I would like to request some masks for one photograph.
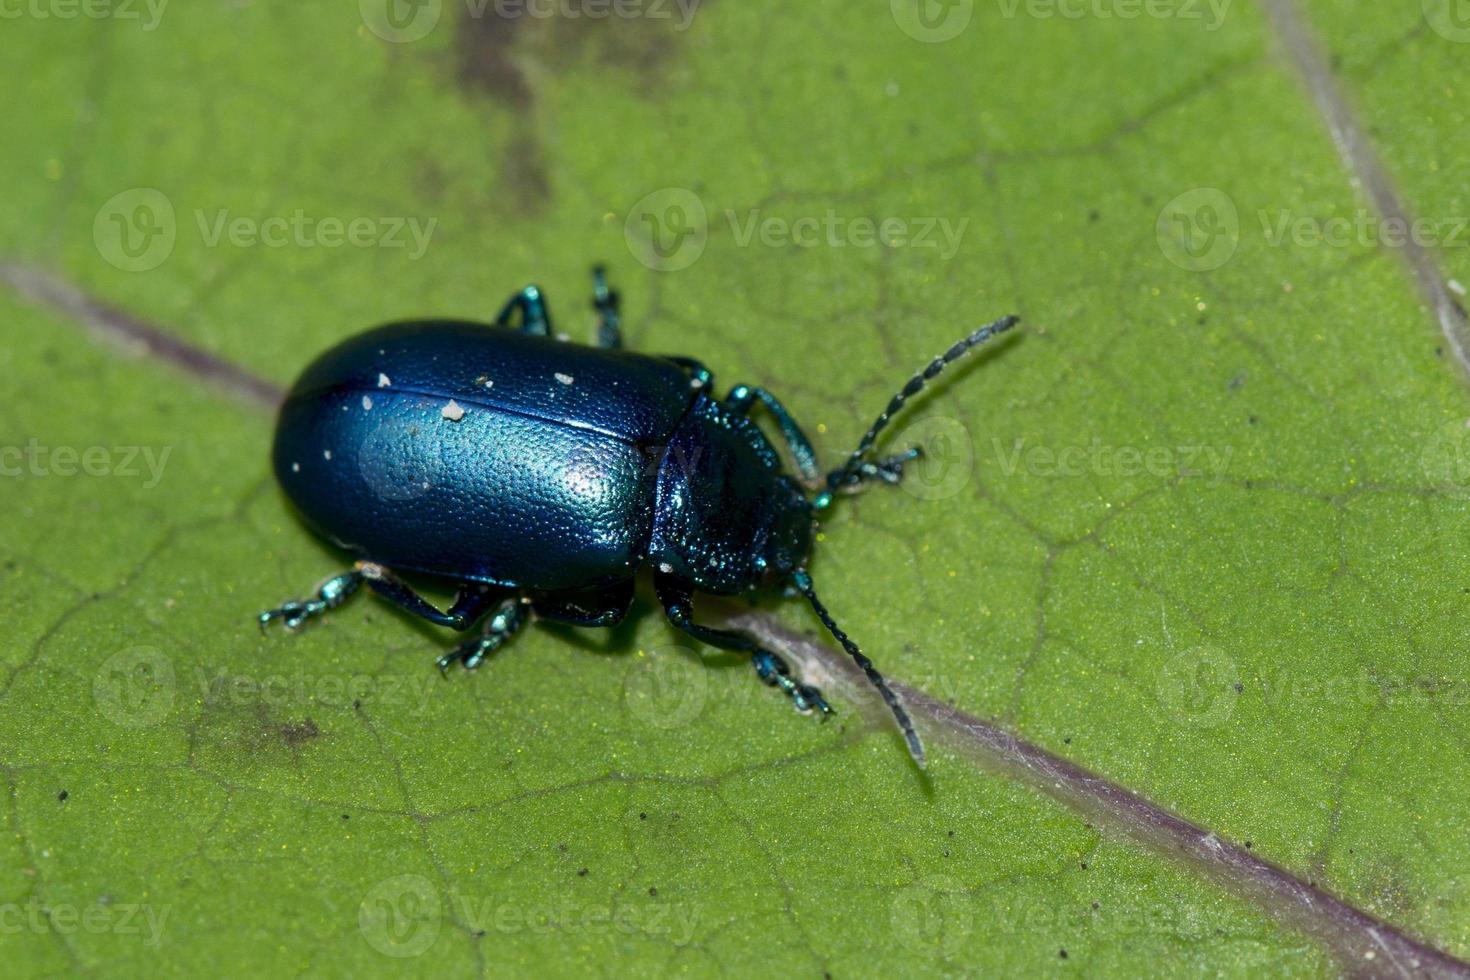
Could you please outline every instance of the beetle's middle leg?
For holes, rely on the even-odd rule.
[[[503,600],[485,622],[484,631],[480,637],[463,644],[454,650],[437,658],[436,663],[442,674],[456,661],[467,669],[475,669],[491,654],[515,635],[528,619],[529,602],[521,596]]]
[[[523,333],[542,336],[550,336],[552,329],[550,314],[540,288],[535,285],[527,285],[507,302],[494,321],[497,326],[509,326],[514,313],[519,309],[521,318],[520,329]]]
[[[688,586],[659,573],[655,578],[656,591],[668,619],[674,626],[699,641],[719,648],[750,653],[752,665],[761,679],[771,686],[780,687],[791,699],[796,708],[801,711],[816,710],[822,715],[830,714],[832,710],[819,690],[793,678],[789,667],[780,656],[762,647],[753,639],[743,633],[704,626],[693,622],[692,593]]]
[[[462,583],[456,598],[447,613],[440,610],[383,566],[369,562],[358,562],[354,570],[374,592],[406,611],[437,625],[463,632],[476,624],[496,602],[504,598],[505,591],[484,583],[472,582]]]
[[[361,560],[349,571],[326,580],[312,598],[287,602],[277,608],[259,614],[258,621],[263,629],[279,618],[290,631],[296,631],[311,618],[341,606],[365,583],[376,593],[403,609],[438,625],[462,631],[472,627],[504,593],[491,586],[480,583],[463,583],[449,612],[442,612],[381,565]]]

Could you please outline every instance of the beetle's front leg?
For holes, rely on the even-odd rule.
[[[358,590],[364,578],[361,570],[354,570],[329,578],[319,586],[315,596],[309,599],[288,601],[277,608],[260,613],[257,618],[262,631],[274,620],[282,620],[286,629],[294,632],[303,626],[308,619],[340,606]]]
[[[756,641],[742,633],[700,625],[693,621],[692,592],[686,585],[662,574],[656,574],[655,587],[670,623],[697,640],[719,648],[751,653],[751,662],[759,677],[769,685],[782,688],[799,711],[816,710],[822,717],[831,714],[832,710],[819,690],[793,678],[790,668],[782,658],[759,645]]]
[[[820,486],[821,476],[813,447],[798,423],[777,397],[763,388],[741,384],[732,389],[724,402],[725,407],[739,415],[747,415],[757,401],[764,405],[776,420],[779,428],[798,469],[803,483],[813,489]]]

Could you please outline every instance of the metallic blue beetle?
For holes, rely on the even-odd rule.
[[[474,668],[525,624],[529,614],[586,627],[616,625],[631,606],[637,569],[651,565],[657,595],[672,625],[710,646],[749,652],[760,679],[783,690],[800,710],[831,711],[819,691],[793,678],[787,663],[743,633],[701,625],[694,620],[693,593],[732,595],[768,587],[791,587],[800,592],[886,700],[920,766],[924,751],[910,719],[877,670],[825,611],[806,571],[816,513],[873,478],[896,483],[917,449],[881,460],[869,459],[875,438],[905,402],[965,351],[1016,324],[1014,316],[980,328],[935,359],[896,394],[843,466],[822,477],[810,441],[778,400],[762,388],[738,385],[722,401],[713,398],[711,372],[692,359],[621,351],[618,300],[597,268],[593,304],[600,321],[597,347],[556,340],[541,292],[528,286],[508,302],[493,325],[433,319],[392,324],[353,337],[319,357],[296,382],[281,411],[274,443],[274,473],[312,528],[360,558],[351,570],[324,582],[313,597],[260,614],[262,628],[278,618],[291,630],[347,600],[362,584],[411,613],[462,632],[483,621],[482,634],[437,661]],[[400,572],[429,575],[456,584],[459,596],[444,613],[396,576]],[[800,476],[785,475],[780,457],[748,414],[757,402],[773,415]]]

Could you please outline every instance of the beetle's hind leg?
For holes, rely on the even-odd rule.
[[[520,329],[523,333],[541,336],[549,336],[552,331],[551,318],[543,294],[537,285],[527,285],[507,302],[494,321],[497,326],[510,326],[513,315],[520,310]]]
[[[817,711],[823,717],[833,712],[818,688],[800,682],[792,676],[789,665],[778,655],[760,646],[756,641],[742,633],[700,625],[693,621],[692,592],[687,586],[665,575],[655,575],[656,591],[669,621],[677,628],[699,641],[719,648],[750,653],[752,665],[760,678],[768,684],[782,689],[800,711]]]
[[[465,669],[475,669],[490,655],[516,634],[529,618],[527,600],[519,597],[504,600],[487,619],[481,636],[460,646],[453,651],[437,658],[436,663],[442,674],[458,661]]]
[[[345,603],[359,588],[364,578],[362,572],[356,569],[329,578],[319,586],[315,595],[307,599],[287,601],[277,608],[260,613],[256,619],[263,631],[272,621],[281,620],[288,631],[294,632],[302,627],[311,618],[320,615]]]
[[[597,266],[593,268],[594,290],[593,307],[599,318],[597,341],[597,346],[602,348],[617,349],[622,347],[620,307],[620,295],[607,287],[605,267]]]

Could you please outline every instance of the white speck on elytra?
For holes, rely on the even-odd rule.
[[[466,414],[464,409],[458,405],[456,401],[452,400],[441,409],[441,415],[444,419],[455,422],[460,421]]]
[[[323,454],[325,460],[330,461],[332,458],[332,454],[331,450],[325,450]]]
[[[574,382],[574,378],[570,375],[560,373],[556,373],[554,376],[557,381],[564,385],[572,385]]]
[[[371,411],[373,404],[371,397],[365,394],[362,399],[362,406],[365,411]]]
[[[292,462],[292,473],[298,473],[302,470],[299,462]]]
[[[379,373],[377,381],[377,386],[380,388],[385,388],[391,386],[391,379],[384,373]]]
[[[673,570],[672,566],[668,563],[660,563],[658,567],[660,572],[666,574],[670,574]]]

